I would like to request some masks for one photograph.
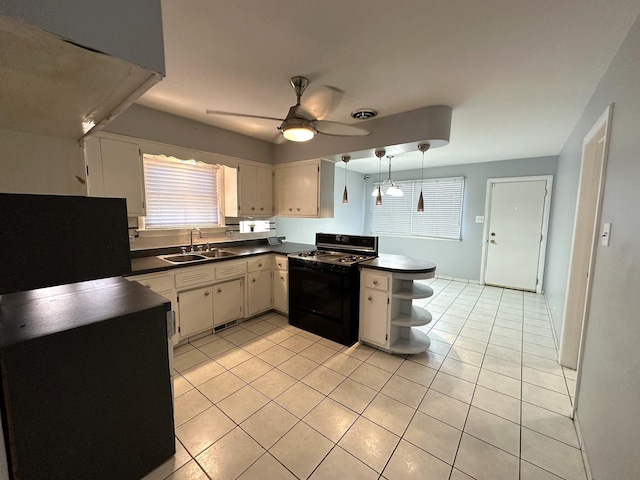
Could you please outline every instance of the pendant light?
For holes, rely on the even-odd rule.
[[[392,155],[387,156],[389,164],[389,173],[388,180],[382,183],[389,184],[388,188],[385,193],[385,194],[390,196],[399,197],[403,196],[404,194],[400,187],[397,186],[391,177],[391,160],[394,156]]]
[[[425,153],[430,147],[430,143],[426,142],[427,143],[422,143],[418,145],[418,149],[422,152],[422,157],[421,180],[421,189],[418,201],[417,210],[419,212],[424,212],[424,203],[422,187],[424,179],[424,157]]]
[[[382,205],[382,201],[381,180],[381,159],[386,153],[385,149],[379,149],[375,151],[375,155],[379,158],[379,171],[378,186],[371,195],[376,196],[375,205]]]
[[[343,155],[341,158],[342,160],[345,164],[345,184],[342,201],[344,204],[348,203],[347,179],[348,162],[350,161],[351,157],[350,155]]]

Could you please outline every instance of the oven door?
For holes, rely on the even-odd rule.
[[[289,320],[290,324],[332,340],[346,345],[350,345],[357,341],[358,331],[358,272],[356,268],[338,268],[334,265],[320,264],[313,266],[307,266],[291,262],[289,266]]]

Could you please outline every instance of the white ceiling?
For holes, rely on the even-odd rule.
[[[349,112],[366,106],[378,110],[380,118],[432,105],[450,105],[453,109],[450,144],[428,152],[426,158],[430,166],[524,158],[558,154],[618,48],[640,11],[640,0],[447,0],[234,0],[162,0],[167,76],[140,99],[139,104],[268,141],[276,140],[278,122],[204,114],[206,109],[211,109],[283,118],[296,99],[288,80],[292,75],[305,75],[311,81],[302,103],[313,100],[327,85],[345,92],[339,106],[322,119],[355,124]],[[420,168],[419,152],[400,155],[393,162],[394,170]],[[377,172],[377,160],[353,160],[348,168],[366,173]]]

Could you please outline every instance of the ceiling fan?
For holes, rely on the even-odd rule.
[[[207,114],[223,115],[272,120],[282,122],[278,128],[283,137],[288,140],[298,142],[304,142],[312,139],[316,133],[337,136],[364,136],[369,135],[371,131],[364,128],[342,123],[323,120],[315,118],[304,109],[301,105],[301,97],[310,82],[307,78],[300,76],[295,76],[290,79],[290,84],[294,89],[297,99],[296,105],[291,106],[285,119],[272,117],[212,110],[206,110]],[[334,92],[339,92],[336,88]]]

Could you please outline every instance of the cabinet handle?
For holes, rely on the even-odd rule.
[[[261,262],[259,265],[259,267],[260,269],[263,265]]]
[[[289,211],[293,211],[293,209],[291,208],[289,208]]]
[[[282,265],[283,264],[279,263],[277,264],[279,268],[282,268]]]
[[[377,279],[376,281],[375,279],[373,282],[374,285],[377,285],[378,283]]]
[[[297,211],[300,211],[300,208],[296,208]]]
[[[219,287],[217,290],[218,293],[221,293],[222,291],[221,287],[220,289]]]
[[[260,210],[263,211],[264,209],[264,207],[261,207]]]
[[[252,283],[255,283],[256,281],[255,277],[253,280],[252,278]]]
[[[252,212],[254,209],[255,211],[255,207],[251,207]]]
[[[368,300],[371,301],[372,301],[372,297],[370,296],[368,296]]]
[[[281,276],[280,278],[283,282],[284,281],[284,277]]]
[[[151,285],[148,284],[144,286],[146,286],[146,288],[151,288]]]
[[[210,294],[210,292],[209,291],[205,291],[204,295],[207,296],[211,295]]]

